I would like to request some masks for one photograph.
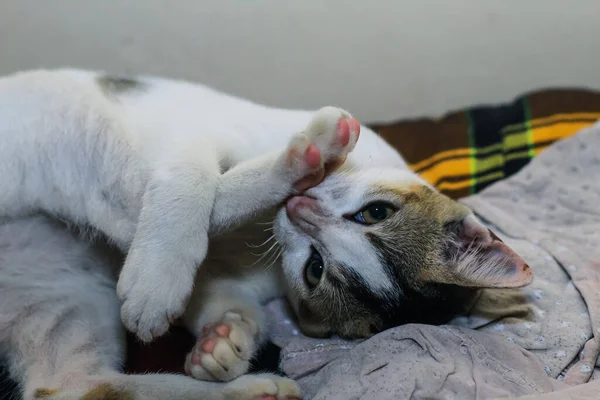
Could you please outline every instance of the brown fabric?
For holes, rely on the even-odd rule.
[[[527,96],[529,100],[532,118],[540,118],[552,115],[589,112],[592,113],[600,111],[600,95],[598,92],[586,90],[545,90],[543,91],[535,92]]]

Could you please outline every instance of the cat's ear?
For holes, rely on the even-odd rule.
[[[449,245],[448,252],[449,260],[442,270],[435,274],[438,282],[470,287],[509,288],[524,287],[532,281],[533,275],[530,268],[520,256],[504,243],[491,231],[487,228],[473,215],[469,215],[461,221],[455,229],[456,240]]]

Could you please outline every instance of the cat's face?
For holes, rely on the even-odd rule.
[[[438,193],[409,171],[376,169],[333,174],[317,187],[307,191],[303,196],[291,198],[275,219],[275,236],[283,249],[282,257],[283,271],[288,285],[287,294],[304,332],[313,336],[337,334],[347,337],[366,337],[389,327],[409,322],[444,323],[469,302],[478,287],[520,287],[529,283],[533,277],[526,263],[479,222],[468,208]]]

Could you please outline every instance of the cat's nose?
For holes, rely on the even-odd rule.
[[[313,198],[305,196],[293,196],[287,201],[286,208],[288,215],[291,213],[293,214],[297,212],[298,208],[315,208],[316,204],[316,200]]]
[[[320,217],[320,213],[317,200],[313,198],[305,196],[294,196],[287,201],[286,206],[286,213],[291,222],[302,229],[309,234],[314,233],[318,230],[318,221]]]

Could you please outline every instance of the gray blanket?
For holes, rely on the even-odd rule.
[[[536,277],[530,287],[517,290],[482,290],[475,307],[467,315],[459,317],[446,326],[406,325],[389,330],[364,341],[352,341],[313,339],[303,336],[286,315],[282,302],[276,301],[269,305],[273,322],[273,341],[283,347],[280,367],[290,376],[298,380],[309,398],[334,400],[367,399],[483,399],[524,396],[528,399],[548,400],[573,398],[600,399],[600,382],[589,382],[600,377],[600,370],[597,366],[600,347],[600,123],[552,146],[516,175],[464,200],[500,237],[529,263]]]

